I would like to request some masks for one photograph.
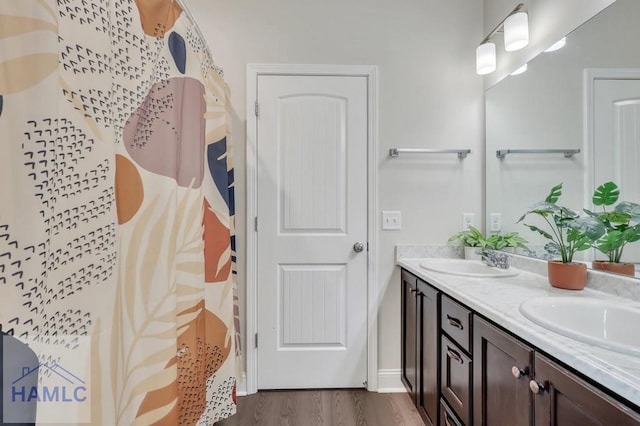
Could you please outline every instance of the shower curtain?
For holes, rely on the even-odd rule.
[[[38,349],[39,366],[23,366],[21,373],[4,371],[5,414],[7,410],[7,391],[24,399],[30,392],[14,388],[21,378],[38,368],[42,380],[55,380],[60,389],[75,381],[76,418],[97,425],[208,425],[235,412],[237,337],[236,333],[234,207],[234,182],[229,133],[229,95],[222,71],[214,62],[197,27],[176,0],[7,0],[0,2],[0,324],[3,331]],[[42,385],[37,391],[38,421],[50,421],[52,413],[73,412],[68,402]],[[69,352],[46,352],[56,345]],[[15,380],[9,383],[6,376],[15,373]]]

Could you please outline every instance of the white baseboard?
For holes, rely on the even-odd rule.
[[[401,381],[401,369],[386,369],[384,370],[378,370],[378,393],[403,393],[407,391]],[[236,390],[237,396],[247,396],[246,379],[246,373],[243,372],[237,383]]]
[[[406,390],[401,380],[401,369],[379,369],[378,372],[378,393],[405,393]]]
[[[244,371],[241,376],[238,380],[236,386],[236,392],[237,396],[244,396],[248,395],[246,386],[247,380],[246,374]]]

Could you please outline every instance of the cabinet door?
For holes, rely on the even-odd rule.
[[[534,350],[484,320],[476,316],[474,321],[474,425],[479,426],[531,426],[532,412],[532,397],[528,387],[532,368]]]
[[[535,362],[535,379],[530,382],[531,392],[537,392],[534,398],[535,410],[534,414],[536,426],[589,426],[594,425],[636,426],[640,425],[640,415],[579,378],[575,375],[542,355],[536,353]]]
[[[401,335],[401,355],[402,381],[415,404],[419,403],[417,399],[418,388],[417,367],[417,321],[418,317],[417,290],[417,278],[412,274],[402,269],[401,278]]]
[[[438,392],[439,388],[438,359],[439,349],[438,303],[437,299],[438,295],[437,289],[418,279],[418,302],[421,321],[418,329],[420,334],[418,355],[421,362],[420,371],[420,389],[418,397],[418,410],[427,423],[431,425],[436,425],[438,421],[438,413],[439,399]]]

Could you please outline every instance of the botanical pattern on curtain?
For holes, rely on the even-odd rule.
[[[234,181],[230,150],[228,89],[199,32],[177,2],[166,0],[5,0],[0,3],[0,323],[2,330],[20,338],[65,335],[89,337],[91,344],[91,424],[104,425],[208,425],[235,412],[236,361],[237,349],[235,293]]]

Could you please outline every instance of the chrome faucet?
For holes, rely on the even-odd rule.
[[[482,249],[479,254],[480,254],[487,265],[491,267],[495,267],[501,269],[508,269],[509,265],[508,261],[510,257],[505,253],[487,249]]]

